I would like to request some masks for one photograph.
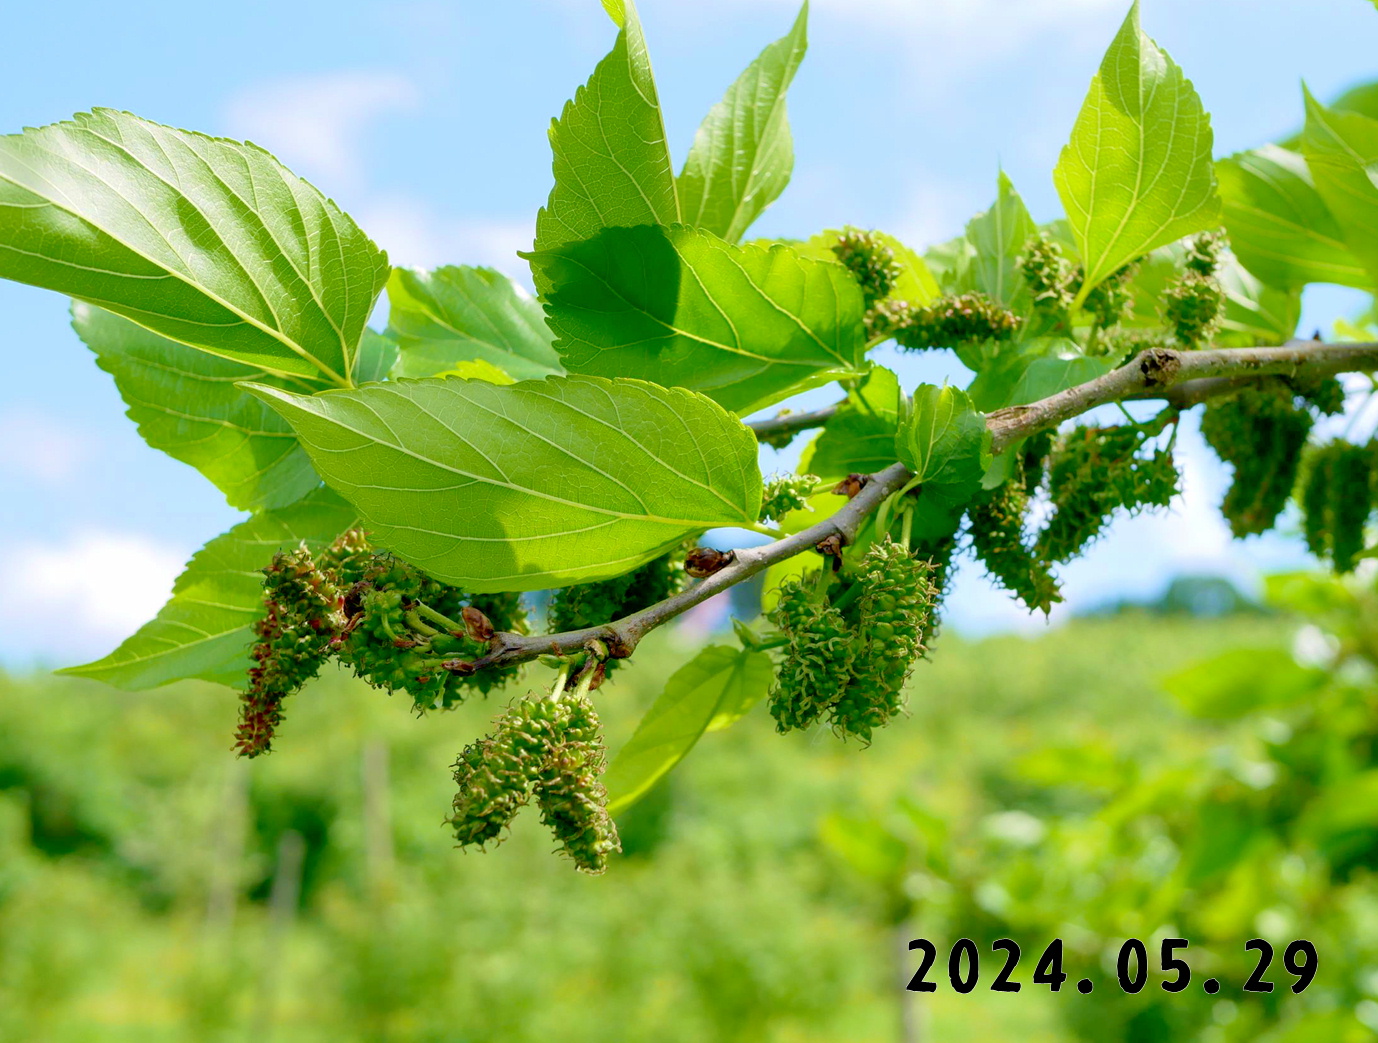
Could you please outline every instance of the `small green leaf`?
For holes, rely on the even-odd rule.
[[[807,46],[806,30],[809,5],[805,2],[789,34],[767,47],[730,87],[723,99],[712,108],[700,126],[677,184],[684,223],[710,231],[731,243],[738,242],[745,231],[787,186],[792,172],[794,156],[786,109],[786,92],[804,56]]]
[[[1248,270],[1266,283],[1285,289],[1319,281],[1368,289],[1374,281],[1345,243],[1339,225],[1319,194],[1303,156],[1270,144],[1220,160],[1216,164],[1224,210],[1224,221],[1234,253]]]
[[[536,590],[618,576],[662,553],[690,534],[719,526],[753,526],[758,516],[762,490],[755,437],[734,417],[701,395],[638,381],[577,377],[553,377],[505,386],[455,378],[397,381],[305,397],[262,385],[249,386],[292,424],[324,481],[357,507],[373,540],[439,579],[475,592]]]
[[[1317,190],[1335,219],[1348,246],[1370,274],[1369,287],[1378,279],[1378,187],[1373,180],[1378,174],[1378,120],[1357,113],[1329,111],[1306,90],[1306,118],[1302,149]]]
[[[450,372],[461,363],[479,360],[490,364],[514,380],[535,379],[563,371],[540,305],[503,274],[489,268],[447,266],[431,270],[395,268],[388,284],[389,328],[399,345],[399,362],[394,375],[402,377],[428,377]]]
[[[1104,375],[1116,367],[1116,358],[1106,356],[1091,357],[1069,352],[1053,354],[1036,359],[1027,367],[1010,394],[1006,406],[1031,403]]]
[[[896,462],[895,438],[900,412],[900,390],[897,376],[887,368],[875,367],[859,388],[849,391],[847,402],[829,419],[820,433],[804,453],[799,466],[800,473],[812,473],[826,479],[840,479],[852,473],[871,474]]]
[[[1026,312],[1031,305],[1028,287],[1016,264],[1027,242],[1038,228],[1008,176],[1002,170],[999,175],[997,198],[989,209],[975,216],[966,226],[965,236],[974,251],[958,262],[960,266],[955,278],[955,291],[960,292],[981,292],[1012,310]]]
[[[170,339],[270,372],[342,385],[350,382],[360,338],[387,276],[386,256],[336,206],[258,147],[162,126],[125,113],[100,108],[65,122],[0,138],[0,277],[48,288],[106,308]]]
[[[126,690],[143,690],[183,679],[196,678],[231,685],[242,684],[250,664],[251,626],[262,614],[262,571],[277,551],[296,547],[304,540],[313,550],[332,541],[340,533],[358,524],[358,513],[326,489],[319,489],[289,507],[253,516],[211,541],[196,553],[174,585],[172,597],[152,620],[102,660],[58,671],[100,680]]]
[[[983,414],[975,410],[966,392],[951,386],[942,387],[924,384],[914,391],[911,409],[896,433],[895,448],[899,458],[914,474],[914,480],[919,484],[958,485],[980,480],[991,461],[991,436]]]
[[[1086,270],[1079,301],[1097,284],[1131,259],[1187,235],[1217,226],[1220,208],[1211,158],[1212,132],[1200,99],[1180,68],[1141,30],[1137,0],[1098,70],[1053,176]]]
[[[609,229],[589,240],[531,255],[533,269],[544,273],[546,284],[555,286],[543,299],[564,365],[572,373],[633,377],[701,391],[728,408],[741,413],[826,369],[853,370],[861,364],[864,350],[863,301],[856,283],[841,265],[802,258],[790,246],[733,246],[711,234],[681,226],[666,228],[647,226]]]
[[[587,83],[579,89],[550,129],[555,183],[545,207],[538,213],[535,244],[536,251],[550,250],[566,242],[588,239],[606,227],[648,224],[671,224],[681,220],[674,173],[652,69],[634,4],[629,0],[604,5],[621,29],[612,50],[598,65]],[[543,293],[550,288],[542,271],[533,267],[536,285]]]
[[[604,780],[609,793],[609,811],[615,815],[629,807],[686,756],[706,730],[719,730],[736,720],[767,693],[775,671],[767,653],[711,644],[703,649],[668,679],[664,690],[644,716],[632,736],[611,762]]]
[[[232,507],[250,510],[280,508],[301,498],[321,483],[289,425],[265,404],[235,385],[240,381],[257,381],[283,386],[284,382],[254,367],[220,358],[157,335],[115,314],[81,302],[73,302],[73,327],[96,356],[100,367],[111,374],[142,437],[150,446],[198,469],[223,492]]]

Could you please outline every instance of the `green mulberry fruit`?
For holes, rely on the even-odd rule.
[[[1044,233],[1038,233],[1025,243],[1023,254],[1019,261],[1020,271],[1030,290],[1035,308],[1051,316],[1058,317],[1064,316],[1071,304],[1074,296],[1073,285],[1076,270],[1057,243]]]
[[[789,639],[769,697],[769,709],[779,732],[808,727],[820,718],[841,696],[847,685],[853,652],[854,634],[839,610],[826,601],[814,598],[799,580],[791,579],[782,583],[771,619]]]
[[[1021,327],[1022,320],[1012,312],[1002,307],[983,294],[967,293],[961,295],[942,297],[923,307],[915,307],[903,302],[888,302],[893,306],[883,311],[884,330],[902,349],[913,350],[953,347],[964,343],[1008,339]]]
[[[802,475],[773,475],[766,481],[759,518],[763,522],[777,521],[788,513],[805,508],[814,488],[820,480],[817,476],[809,474]]]
[[[869,744],[874,729],[884,725],[904,708],[904,685],[914,664],[924,653],[923,635],[938,597],[931,579],[931,565],[914,557],[910,550],[887,539],[869,547],[858,566],[856,580],[859,588],[853,658],[848,686],[832,708],[830,719],[836,731]]]
[[[1296,405],[1289,389],[1270,387],[1245,390],[1232,397],[1209,402],[1201,420],[1202,435],[1223,462],[1233,465],[1234,476],[1221,508],[1236,537],[1262,533],[1274,525],[1296,483],[1302,453],[1313,424],[1311,412]]]
[[[1030,610],[1049,612],[1053,604],[1062,600],[1057,582],[1045,561],[1032,552],[1025,538],[1024,526],[1028,505],[1028,495],[1020,474],[997,489],[981,494],[968,510],[968,525],[975,554],[999,585],[1019,597]]]
[[[1099,535],[1111,515],[1118,509],[1137,510],[1148,506],[1166,507],[1179,490],[1180,477],[1171,451],[1157,450],[1147,458],[1136,455],[1144,439],[1143,433],[1128,425],[1104,428],[1078,427],[1061,439],[1053,451],[1049,469],[1049,494],[1054,510],[1034,544],[1035,553],[1046,561],[1065,562],[1077,556]]]
[[[657,558],[623,575],[608,580],[562,588],[552,595],[548,608],[548,630],[553,633],[565,632],[600,626],[657,603],[683,589],[689,579],[683,567],[683,552],[673,552]],[[609,670],[619,667],[622,660],[610,659],[606,665]]]
[[[1099,328],[1108,329],[1118,324],[1133,304],[1134,300],[1129,284],[1138,269],[1137,259],[1118,268],[1090,290],[1085,296],[1083,308],[1094,317]]]
[[[607,812],[607,792],[599,779],[604,767],[604,750],[598,716],[582,691],[555,697],[529,695],[500,715],[491,734],[465,748],[455,767],[456,794],[450,823],[460,846],[483,845],[499,838],[520,809],[535,796],[544,821],[579,868],[592,874],[604,871],[609,856],[620,849],[616,829]]]
[[[1203,276],[1211,276],[1216,273],[1222,251],[1225,245],[1225,238],[1221,232],[1204,232],[1194,237],[1188,246],[1183,262],[1184,271]]]
[[[1335,440],[1312,453],[1302,483],[1303,527],[1309,551],[1319,557],[1329,557],[1336,571],[1343,574],[1352,570],[1365,545],[1365,530],[1372,507],[1373,460],[1371,447],[1358,446],[1343,440]]]
[[[1287,381],[1297,396],[1301,398],[1319,414],[1325,416],[1338,416],[1344,412],[1346,403],[1346,394],[1343,383],[1335,376],[1326,376],[1307,379],[1291,378]]]
[[[877,302],[891,296],[904,270],[896,258],[893,249],[877,233],[847,228],[830,248],[839,261],[850,271],[862,290],[865,305],[868,309]]]
[[[1196,348],[1209,341],[1218,327],[1225,303],[1224,291],[1214,276],[1189,268],[1181,277],[1166,288],[1163,295],[1163,314],[1167,324],[1172,328],[1179,343],[1189,348]]]

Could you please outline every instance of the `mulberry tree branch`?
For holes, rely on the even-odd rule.
[[[996,454],[1030,435],[1056,426],[1099,406],[1128,399],[1153,398],[1184,408],[1261,381],[1285,377],[1323,377],[1345,372],[1378,370],[1378,343],[1320,344],[1314,341],[1294,341],[1279,347],[1210,349],[1189,351],[1150,348],[1108,374],[1036,402],[995,411],[986,416]],[[729,564],[692,587],[637,612],[604,625],[555,634],[528,635],[500,632],[492,637],[489,652],[472,662],[452,661],[449,667],[467,673],[526,662],[544,655],[573,655],[589,649],[618,658],[629,657],[646,634],[716,595],[776,564],[814,548],[834,536],[849,544],[867,515],[906,484],[912,474],[899,462],[871,475],[857,494],[835,514],[802,531],[766,545],[739,550]],[[766,437],[823,425],[837,407],[747,424],[760,436]]]

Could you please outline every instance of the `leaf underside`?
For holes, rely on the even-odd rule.
[[[637,381],[574,377],[555,377],[505,386],[454,378],[394,382],[302,397],[265,386],[252,387],[291,423],[326,483],[358,508],[374,541],[442,580],[475,592],[533,590],[618,576],[667,550],[689,535],[716,526],[753,525],[762,493],[755,438],[739,421],[700,395]]]

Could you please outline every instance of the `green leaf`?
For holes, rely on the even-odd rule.
[[[1192,85],[1179,68],[1140,28],[1137,0],[1100,65],[1053,176],[1084,263],[1085,278],[1078,302],[1097,284],[1131,259],[1186,235],[1217,226],[1220,207],[1211,159],[1212,135],[1209,120]]]
[[[81,302],[73,302],[73,327],[96,356],[100,367],[111,374],[143,439],[150,445],[199,470],[224,493],[231,506],[249,510],[280,508],[301,498],[321,483],[289,425],[264,403],[235,385],[241,381],[260,381],[283,387],[283,382],[254,367],[216,357],[157,335],[115,314]]]
[[[1329,111],[1306,90],[1306,118],[1302,149],[1317,190],[1336,221],[1349,248],[1364,266],[1372,279],[1378,279],[1378,187],[1374,181],[1378,174],[1378,120],[1357,113]]]
[[[670,677],[664,690],[639,723],[633,735],[611,762],[604,780],[609,793],[609,811],[616,815],[630,806],[685,757],[707,729],[724,727],[747,711],[769,688],[775,670],[767,653],[710,644]]]
[[[974,252],[958,259],[959,267],[954,279],[956,292],[980,292],[1015,311],[1027,311],[1031,305],[1029,289],[1018,269],[1017,262],[1027,241],[1038,229],[1008,176],[1001,170],[998,179],[997,199],[989,209],[977,215],[967,224],[965,235]]]
[[[389,328],[399,345],[398,377],[428,377],[452,371],[462,362],[481,361],[491,364],[514,380],[534,379],[563,372],[539,303],[502,274],[490,268],[447,266],[431,270],[395,268],[388,284]]]
[[[991,435],[986,425],[985,416],[975,410],[966,392],[951,386],[940,387],[926,384],[918,387],[914,393],[911,408],[896,433],[895,448],[899,458],[914,474],[914,479],[918,484],[955,485],[980,480],[991,461]]]
[[[675,223],[681,219],[671,157],[651,66],[634,3],[620,0],[608,11],[622,28],[612,50],[598,65],[587,83],[579,89],[550,129],[555,184],[537,219],[535,249],[542,252],[572,241],[588,239],[606,227]],[[536,284],[543,294],[550,287],[542,270],[532,267]]]
[[[106,308],[173,340],[268,371],[348,385],[362,332],[387,276],[386,256],[336,206],[258,147],[161,126],[125,113],[100,108],[65,122],[0,138],[0,277],[48,288]]]
[[[152,620],[102,660],[58,671],[100,680],[126,690],[142,690],[193,677],[230,685],[241,684],[250,665],[251,626],[262,614],[262,571],[277,551],[295,547],[304,540],[313,550],[330,542],[343,531],[358,524],[358,513],[328,490],[319,489],[291,506],[251,517],[210,542],[195,554],[174,585],[172,597]]]
[[[1062,352],[1039,358],[1029,364],[1009,395],[1007,406],[1028,404],[1104,375],[1116,367],[1116,358],[1106,356],[1090,357],[1070,352]]]
[[[701,391],[728,408],[742,413],[824,369],[851,371],[860,365],[864,353],[863,300],[855,282],[841,265],[802,258],[790,246],[734,246],[710,234],[681,226],[666,228],[646,226],[609,229],[589,240],[531,255],[533,269],[544,273],[546,284],[556,287],[543,298],[564,366],[573,373],[634,377]]]
[[[1234,253],[1248,270],[1268,284],[1285,289],[1318,281],[1368,289],[1374,281],[1343,241],[1341,229],[1318,192],[1303,155],[1271,145],[1218,160],[1216,166],[1224,208],[1224,221]]]
[[[553,377],[505,386],[455,378],[392,382],[304,397],[263,385],[249,386],[290,421],[326,483],[358,508],[372,539],[441,580],[475,592],[535,590],[611,578],[662,554],[688,535],[718,526],[751,526],[756,523],[762,492],[755,437],[735,418],[701,395],[638,381],[575,377]]]
[[[808,5],[806,0],[789,34],[768,46],[747,68],[703,120],[677,183],[683,222],[712,232],[730,242],[738,242],[747,228],[781,193],[791,178],[794,155],[786,108],[787,90],[805,54]]]
[[[1263,283],[1237,262],[1226,258],[1218,268],[1217,277],[1225,294],[1225,307],[1220,330],[1213,342],[1219,346],[1281,345],[1295,336],[1301,313],[1301,291],[1299,287],[1283,289]]]
[[[849,392],[847,402],[827,422],[822,431],[803,454],[799,467],[800,473],[812,473],[824,478],[842,478],[852,473],[871,474],[896,462],[895,439],[900,410],[900,390],[897,376],[887,368],[875,367],[860,387]]]

